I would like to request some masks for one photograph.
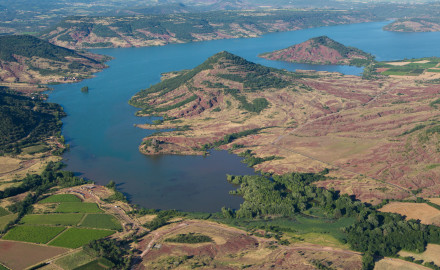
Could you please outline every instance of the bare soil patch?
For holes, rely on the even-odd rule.
[[[53,247],[43,246],[39,245],[20,242],[0,240],[0,260],[3,264],[12,269],[17,270],[23,269],[66,252],[68,251],[68,249]]]

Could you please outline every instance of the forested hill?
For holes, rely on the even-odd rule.
[[[46,140],[51,136],[55,136],[59,134],[62,123],[59,119],[65,115],[61,106],[57,104],[45,102],[36,98],[31,98],[11,93],[3,88],[0,88],[0,153],[10,152],[19,153],[23,148]]]
[[[0,36],[0,59],[6,61],[17,61],[17,56],[28,57],[28,58],[35,57],[39,57],[48,59],[56,61],[67,62],[66,57],[74,57],[81,58],[84,57],[72,50],[54,45],[48,42],[29,35],[8,35],[6,36]],[[94,61],[92,58],[88,60]]]
[[[259,56],[271,60],[277,60],[293,62],[320,64],[332,64],[355,65],[361,66],[370,63],[374,58],[372,55],[353,47],[348,47],[326,36],[320,36],[308,40],[302,43],[280,50],[262,54]]]
[[[41,37],[57,45],[72,48],[117,47],[149,46],[198,41],[231,38],[254,37],[270,32],[287,31],[330,25],[356,23],[377,20],[376,16],[366,11],[309,11],[287,10],[260,10],[256,11],[221,11],[201,13],[157,15],[143,15],[120,17],[72,17],[67,19],[43,33]]]
[[[102,63],[108,59],[106,57],[85,52],[81,53],[52,44],[48,42],[29,35],[7,35],[5,36],[0,36],[0,82],[17,83],[29,83],[33,84],[58,82],[74,82],[90,76],[93,73],[101,70],[106,66]]]

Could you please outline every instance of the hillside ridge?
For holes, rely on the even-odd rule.
[[[287,48],[271,52],[260,54],[259,56],[266,59],[300,63],[323,64],[353,65],[362,66],[371,62],[374,58],[372,55],[353,47],[346,46],[326,36],[318,36],[320,37],[315,37],[299,44],[294,45]]]
[[[94,73],[99,71],[106,67],[104,63],[108,57],[87,52],[79,52],[52,44],[44,40],[28,35],[8,35],[4,36],[0,36],[0,84],[22,92],[32,92],[36,90],[45,90],[46,88],[42,86],[38,87],[38,84],[44,84],[74,82],[90,77]],[[28,86],[23,88],[24,85]]]

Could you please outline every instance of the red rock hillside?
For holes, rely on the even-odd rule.
[[[374,59],[374,57],[363,51],[353,47],[348,47],[331,39],[326,36],[315,37],[302,43],[280,50],[269,53],[260,54],[260,57],[271,60],[278,60],[290,62],[321,64],[355,65],[360,66],[367,64]]]

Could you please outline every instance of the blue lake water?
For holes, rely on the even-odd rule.
[[[175,209],[190,211],[217,211],[223,206],[237,208],[242,200],[227,193],[234,187],[227,183],[225,174],[253,174],[253,170],[240,162],[241,159],[224,151],[213,151],[209,157],[175,156],[147,157],[139,153],[138,148],[142,138],[153,132],[134,127],[134,124],[152,122],[152,118],[139,118],[134,115],[136,109],[128,105],[128,100],[140,90],[160,81],[161,73],[195,67],[214,54],[225,50],[264,65],[288,70],[307,69],[324,70],[359,75],[363,69],[357,67],[297,64],[270,61],[256,57],[261,53],[281,49],[317,36],[326,35],[346,45],[357,47],[376,56],[376,60],[392,60],[433,56],[440,56],[440,33],[400,33],[386,32],[381,29],[387,22],[368,23],[316,28],[290,32],[268,34],[259,38],[222,40],[194,43],[169,45],[160,47],[101,49],[92,51],[114,57],[108,64],[109,68],[99,73],[93,78],[74,84],[58,85],[50,94],[49,101],[61,104],[69,115],[64,119],[63,134],[71,147],[70,151],[64,155],[64,162],[68,165],[68,169],[100,184],[105,184],[112,180],[119,184],[119,188],[128,195],[132,202],[148,208]],[[80,88],[85,85],[89,86],[89,94],[81,93]]]

